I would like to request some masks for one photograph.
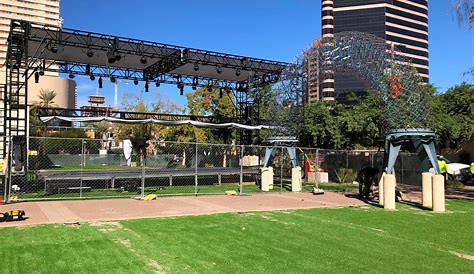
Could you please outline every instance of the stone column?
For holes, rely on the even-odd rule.
[[[423,174],[422,172],[422,203],[423,207],[430,208],[432,208],[432,182],[433,176],[432,174],[428,172],[424,172]]]
[[[432,185],[432,208],[434,212],[445,212],[445,189],[444,176],[442,175],[435,175],[433,176]]]
[[[395,186],[396,182],[395,175],[391,174],[385,174],[383,178],[383,184],[384,204],[384,208],[388,210],[394,210],[396,209],[395,204]]]

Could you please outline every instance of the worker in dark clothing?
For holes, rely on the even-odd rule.
[[[372,189],[371,189],[374,184],[376,177],[379,173],[379,169],[374,167],[365,167],[358,171],[356,182],[357,181],[359,184],[359,196],[366,199],[369,198]]]

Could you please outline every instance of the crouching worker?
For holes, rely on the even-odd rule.
[[[377,176],[379,172],[379,169],[374,167],[365,167],[358,171],[358,172],[356,180],[359,184],[359,196],[362,198],[368,199],[370,195],[372,192],[372,187],[374,184]]]

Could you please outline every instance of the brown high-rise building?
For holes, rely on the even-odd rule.
[[[402,56],[408,61],[409,65],[414,67],[425,83],[429,81],[428,19],[428,0],[322,0],[322,42],[328,41],[338,32],[356,31],[369,33],[384,39],[389,46],[394,46],[394,54]],[[344,101],[348,93],[364,94],[367,90],[368,85],[353,75],[337,73],[330,77],[321,80],[320,100],[333,100]]]

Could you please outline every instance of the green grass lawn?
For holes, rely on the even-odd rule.
[[[201,216],[132,220],[99,224],[83,224],[78,227],[69,227],[62,225],[50,225],[22,228],[0,228],[0,264],[3,273],[152,273],[156,272],[177,273],[424,273],[473,273],[474,262],[461,256],[474,256],[474,203],[466,201],[449,201],[447,207],[448,213],[436,214],[403,204],[397,204],[399,210],[391,213],[376,207],[321,209],[233,214],[221,214]]]

